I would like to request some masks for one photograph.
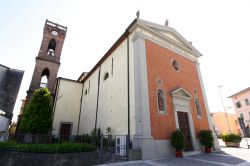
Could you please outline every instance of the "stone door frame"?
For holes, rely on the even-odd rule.
[[[176,124],[176,128],[179,129],[178,115],[177,112],[184,112],[188,113],[188,120],[190,132],[191,138],[191,142],[193,147],[193,151],[197,150],[198,149],[196,145],[196,140],[195,136],[193,120],[192,115],[192,110],[190,106],[190,104],[192,97],[186,90],[182,88],[178,88],[178,89],[172,91],[171,93],[174,111],[174,115]]]

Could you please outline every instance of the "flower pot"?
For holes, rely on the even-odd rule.
[[[212,149],[212,148],[205,147],[205,153],[211,153]]]
[[[175,154],[175,156],[179,158],[179,157],[183,157],[183,152],[181,151],[176,151]]]
[[[240,143],[236,142],[225,142],[226,146],[229,147],[239,147],[240,145]]]

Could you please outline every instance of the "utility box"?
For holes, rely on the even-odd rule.
[[[116,155],[122,156],[126,156],[126,136],[117,136],[115,137],[116,143]]]

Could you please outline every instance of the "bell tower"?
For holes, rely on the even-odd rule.
[[[43,36],[39,52],[37,57],[36,58],[36,62],[31,82],[29,88],[27,92],[26,100],[24,104],[23,103],[24,107],[22,107],[19,115],[18,116],[17,126],[16,130],[16,134],[20,134],[19,128],[21,120],[22,120],[23,112],[25,108],[29,102],[32,96],[34,91],[37,89],[47,87],[52,94],[54,95],[56,84],[57,75],[60,65],[60,61],[61,53],[64,41],[66,36],[67,28],[56,23],[50,21],[46,19],[46,20],[43,31]]]
[[[27,105],[31,98],[33,93],[36,89],[47,87],[50,91],[53,94],[55,90],[57,74],[60,66],[60,61],[61,53],[67,30],[67,27],[62,26],[53,22],[46,20],[43,31],[43,36],[39,52],[37,57],[36,58],[36,62],[31,82],[29,88],[27,92],[26,103],[25,105]]]

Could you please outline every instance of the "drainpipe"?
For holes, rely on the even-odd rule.
[[[130,140],[130,81],[129,77],[130,79],[129,70],[129,36],[127,36],[127,77],[128,83],[127,81],[128,95],[127,93],[128,99],[127,97],[128,105],[128,130],[127,143],[126,150],[127,160],[129,160],[129,156]]]
[[[97,96],[96,109],[96,113],[95,124],[95,128],[94,128],[96,132],[97,123],[98,113],[98,108],[99,98],[99,94],[100,82],[100,78],[101,66],[99,67],[98,80],[98,87]]]
[[[82,90],[81,94],[80,107],[79,113],[78,122],[77,135],[79,134],[79,127],[80,123],[81,111],[82,103],[83,93],[84,87],[84,83],[82,83]]]
[[[61,79],[59,78],[57,78],[56,88],[55,89],[55,93],[53,101],[53,105],[52,120],[51,133],[49,134],[52,134],[53,128],[54,116],[57,102],[58,98],[57,97],[59,92],[60,82]]]

